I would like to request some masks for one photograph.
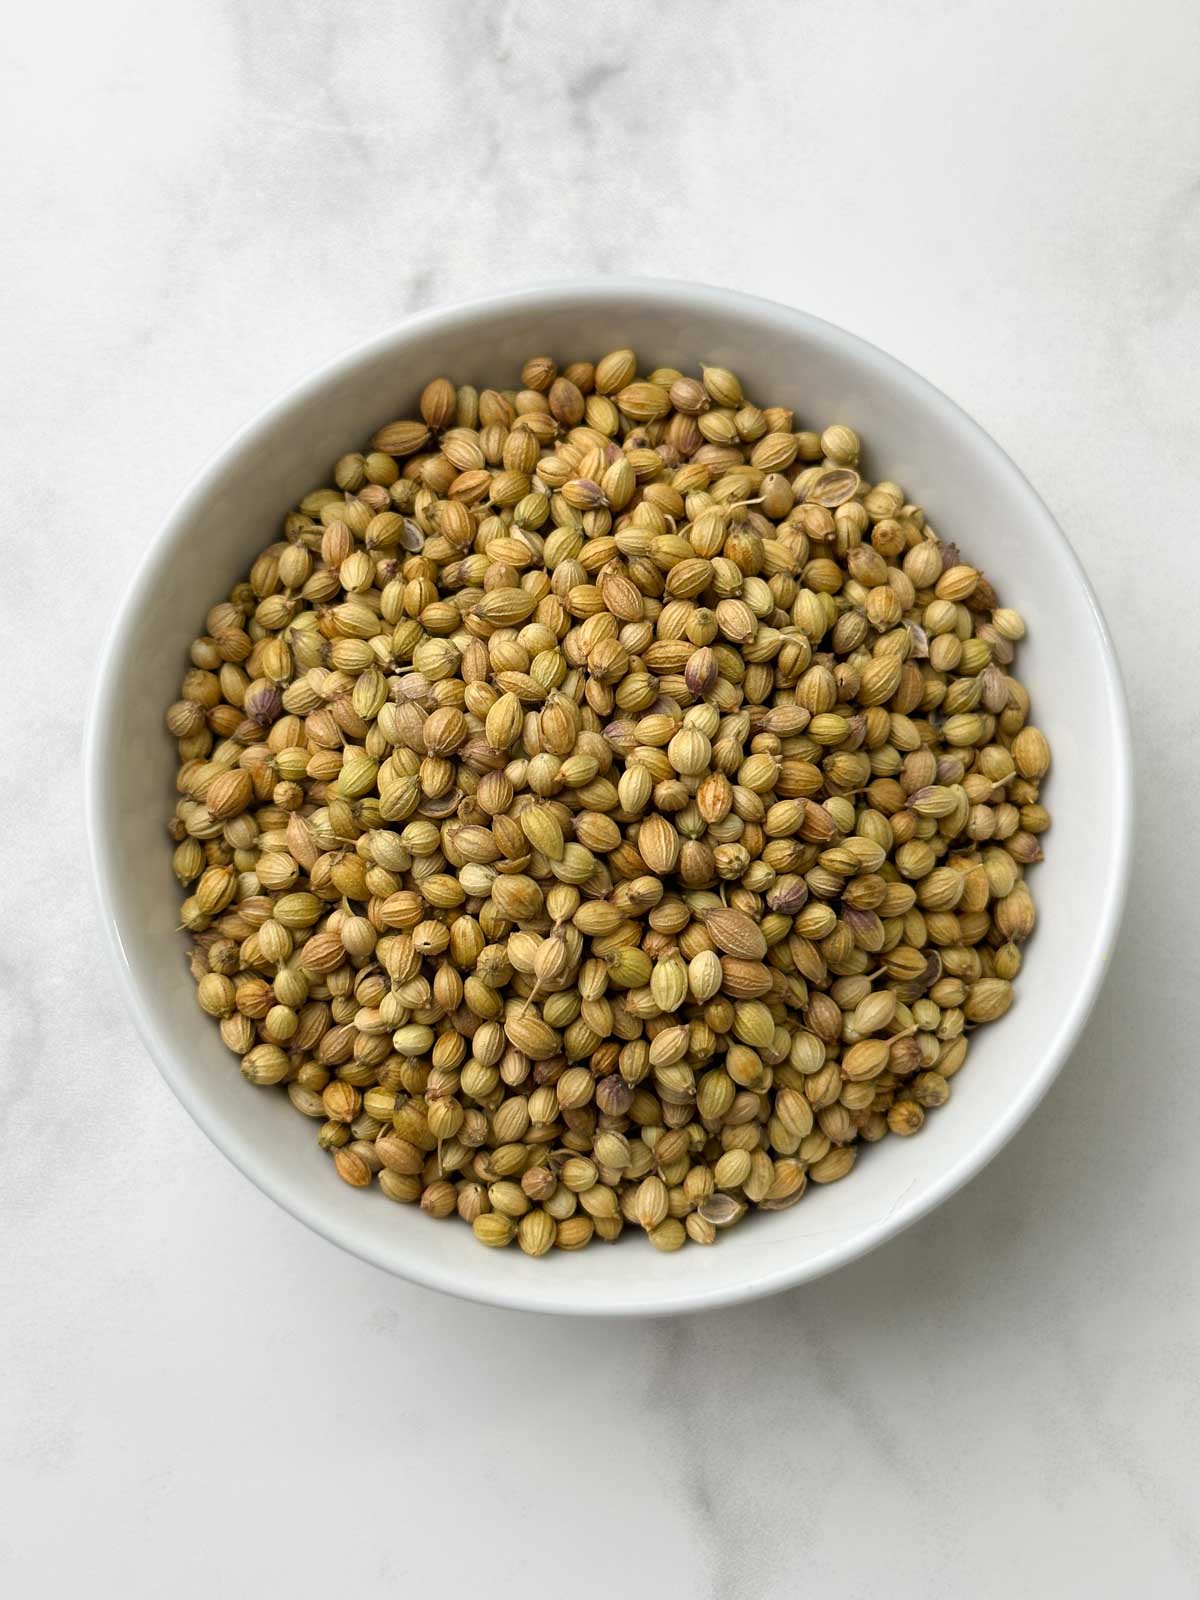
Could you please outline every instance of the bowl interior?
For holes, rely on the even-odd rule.
[[[1120,913],[1129,820],[1127,744],[1122,696],[1103,625],[1075,557],[1036,495],[996,445],[939,392],[875,349],[801,313],[734,294],[679,285],[639,283],[540,291],[422,317],[322,372],[245,430],[197,479],[150,551],[115,629],[101,673],[91,730],[91,824],[99,893],[127,992],[145,1040],[173,1088],[218,1145],[263,1189],[320,1232],[381,1266],[436,1287],[508,1305],[591,1312],[671,1311],[729,1300],[810,1278],[880,1242],[946,1196],[996,1151],[1041,1096],[1082,1024],[1098,985]],[[528,354],[589,358],[631,344],[646,367],[714,363],[734,368],[756,398],[794,406],[801,427],[846,420],[865,436],[868,471],[896,480],[1029,622],[1017,667],[1056,756],[1047,796],[1056,822],[1032,882],[1041,917],[1009,1016],[977,1035],[950,1102],[912,1141],[892,1138],[866,1150],[847,1181],[809,1194],[792,1211],[750,1218],[714,1248],[663,1257],[638,1240],[538,1260],[480,1248],[461,1224],[434,1225],[414,1210],[345,1187],[283,1095],[251,1090],[197,1008],[185,962],[164,823],[174,801],[175,750],[162,722],[207,607],[224,596],[279,528],[282,513],[383,422],[413,413],[419,388],[436,374],[507,387]]]

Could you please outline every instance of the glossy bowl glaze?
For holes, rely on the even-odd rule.
[[[664,1314],[729,1303],[805,1282],[874,1248],[951,1196],[1004,1145],[1039,1101],[1073,1046],[1103,979],[1122,911],[1131,833],[1130,749],[1124,700],[1110,640],[1084,572],[1046,507],[1002,449],[950,400],[899,362],[850,334],[798,311],[726,290],[673,282],[638,280],[544,287],[419,315],[316,373],[250,423],[201,472],[150,544],[100,661],[86,755],[89,826],[97,891],[122,988],[146,1045],[177,1097],[240,1170],[301,1221],[368,1261],[427,1286],[509,1307],[587,1314]],[[890,1138],[866,1150],[847,1181],[810,1192],[793,1210],[750,1217],[711,1248],[661,1255],[639,1237],[539,1259],[480,1248],[468,1228],[345,1186],[285,1096],[249,1088],[198,1006],[186,966],[164,822],[174,804],[175,747],[162,722],[207,607],[227,594],[298,497],[327,480],[332,463],[389,419],[413,413],[420,388],[435,374],[506,387],[530,353],[585,359],[628,344],[643,366],[721,364],[736,370],[756,397],[794,407],[801,426],[846,420],[864,436],[868,472],[896,480],[1029,622],[1018,665],[1056,759],[1046,794],[1055,822],[1033,882],[1041,918],[1008,1017],[977,1035],[951,1101],[913,1140]]]

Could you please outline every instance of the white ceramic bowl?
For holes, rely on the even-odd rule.
[[[1041,1098],[1079,1035],[1104,974],[1122,910],[1132,826],[1127,714],[1110,641],[1086,576],[1047,509],[1005,453],[952,402],[903,365],[852,335],[797,311],[725,290],[650,280],[541,288],[420,315],[320,371],[253,421],[200,473],[149,547],[101,660],[86,755],[90,834],[99,899],[122,987],[146,1045],[178,1098],[241,1171],[303,1222],[366,1260],[425,1285],[506,1306],[577,1313],[662,1314],[733,1302],[810,1280],[882,1243],[951,1195],[1003,1146]],[[441,372],[482,384],[507,385],[530,352],[585,358],[629,344],[644,366],[722,364],[737,370],[756,396],[791,405],[806,426],[847,420],[866,438],[870,471],[897,480],[1029,621],[1018,669],[1055,751],[1049,798],[1055,822],[1034,884],[1041,917],[1009,1016],[977,1036],[950,1103],[913,1140],[889,1139],[867,1150],[846,1182],[811,1192],[791,1211],[752,1217],[711,1247],[662,1256],[639,1239],[540,1259],[480,1248],[466,1228],[346,1187],[284,1096],[250,1089],[197,1006],[185,962],[164,822],[174,801],[175,749],[162,723],[206,608],[229,591],[290,506],[384,421],[411,413],[422,384]]]

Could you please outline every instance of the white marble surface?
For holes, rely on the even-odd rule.
[[[0,1219],[0,1589],[12,1597],[452,1592],[692,1595],[719,1600],[821,1597],[1193,1596],[1199,1591],[1197,1338],[1200,1289],[1196,625],[1200,302],[1200,16],[1192,0],[794,3],[409,4],[44,2],[8,16],[0,82],[4,148],[0,326],[5,780],[0,785]],[[882,1252],[819,1284],[770,1302],[673,1324],[579,1325],[466,1307],[407,1286],[338,1253],[263,1200],[207,1143],[159,1082],[113,992],[86,886],[77,771],[81,713],[100,633],[129,569],[188,474],[234,427],[309,368],[415,308],[519,281],[596,272],[689,275],[795,302],[880,342],[952,393],[1013,452],[1061,518],[1099,589],[1125,663],[1137,732],[1141,840],[1122,947],[1083,1046],[1033,1122],[967,1193]]]

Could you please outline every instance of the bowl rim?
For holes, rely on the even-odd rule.
[[[1131,735],[1126,695],[1111,636],[1093,588],[1073,547],[1049,509],[1011,457],[962,407],[906,364],[859,336],[808,312],[744,291],[682,280],[641,275],[543,283],[453,302],[416,313],[345,350],[279,394],[212,453],[187,484],[149,542],[110,623],[98,659],[83,744],[85,819],[93,891],[108,955],[138,1034],[172,1092],[216,1147],[263,1193],[322,1237],[390,1274],[464,1299],[509,1309],[597,1316],[670,1315],[734,1304],[808,1282],[867,1254],[929,1214],[979,1173],[1011,1139],[1041,1101],[1075,1046],[1097,999],[1126,906],[1134,828]],[[271,432],[284,415],[360,365],[417,334],[449,330],[474,317],[500,317],[535,304],[565,306],[626,297],[672,309],[699,309],[725,315],[739,308],[788,320],[808,340],[851,355],[865,375],[876,371],[915,389],[939,424],[968,435],[997,472],[1007,474],[1051,539],[1059,543],[1091,613],[1102,657],[1104,694],[1114,742],[1110,789],[1115,825],[1106,867],[1108,883],[1083,979],[1060,1013],[1055,1031],[1037,1066],[1000,1117],[914,1200],[903,1196],[889,1214],[812,1256],[712,1288],[663,1296],[634,1288],[607,1303],[580,1303],[550,1280],[536,1291],[496,1288],[438,1259],[397,1263],[322,1210],[319,1188],[278,1181],[261,1170],[252,1141],[233,1128],[177,1066],[177,1051],[139,1000],[133,972],[112,908],[117,863],[112,847],[112,821],[105,790],[105,730],[111,722],[119,680],[121,642],[131,618],[149,602],[171,549],[226,469],[227,460]]]

